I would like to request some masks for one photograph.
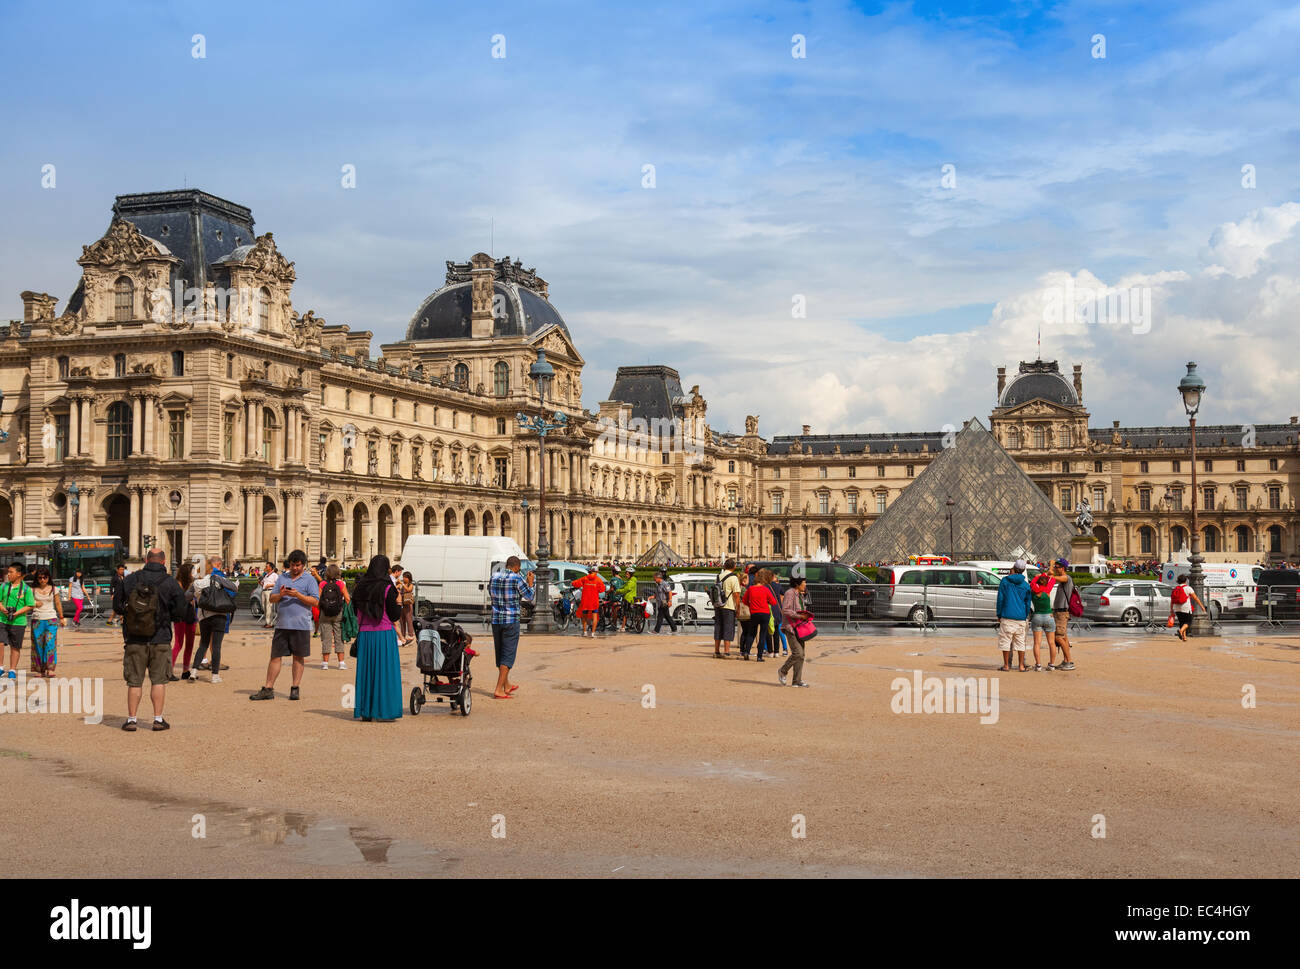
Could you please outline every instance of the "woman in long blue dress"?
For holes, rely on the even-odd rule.
[[[367,571],[356,583],[351,595],[359,626],[357,642],[354,718],[369,722],[375,720],[395,720],[403,715],[401,670],[395,622],[401,617],[398,593],[389,576],[389,559],[381,554],[371,558]]]

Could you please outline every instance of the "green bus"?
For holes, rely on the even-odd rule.
[[[52,536],[48,537],[22,537],[0,540],[0,569],[14,562],[22,563],[27,570],[36,565],[48,565],[55,583],[64,584],[79,568],[87,581],[100,585],[107,585],[117,566],[125,561],[124,547],[121,539],[116,536]]]

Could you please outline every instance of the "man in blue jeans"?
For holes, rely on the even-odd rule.
[[[499,672],[494,698],[508,700],[519,687],[509,683],[509,672],[515,661],[520,634],[520,607],[522,602],[534,602],[533,582],[535,573],[530,571],[526,581],[520,573],[521,562],[518,556],[509,556],[504,569],[493,574],[489,582],[489,595],[491,606],[491,623],[496,662]]]

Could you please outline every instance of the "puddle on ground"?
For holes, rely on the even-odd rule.
[[[586,694],[588,693],[599,692],[598,688],[586,686],[582,686],[571,682],[567,682],[562,684],[554,684],[551,688]]]
[[[114,797],[149,804],[154,810],[173,809],[189,815],[192,831],[199,823],[195,816],[201,814],[205,837],[200,841],[205,850],[254,845],[285,850],[287,860],[316,867],[383,866],[386,871],[438,874],[456,870],[461,859],[441,856],[436,850],[417,843],[396,839],[362,826],[300,812],[282,812],[243,807],[219,801],[188,801],[120,780],[102,780],[56,760],[54,770],[58,775],[96,785]]]

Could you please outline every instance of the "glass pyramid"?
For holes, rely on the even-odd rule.
[[[850,563],[905,563],[910,554],[950,554],[947,498],[953,498],[952,549],[956,561],[1069,558],[1069,541],[1077,530],[978,420],[972,417],[954,439],[893,502],[840,559]]]

